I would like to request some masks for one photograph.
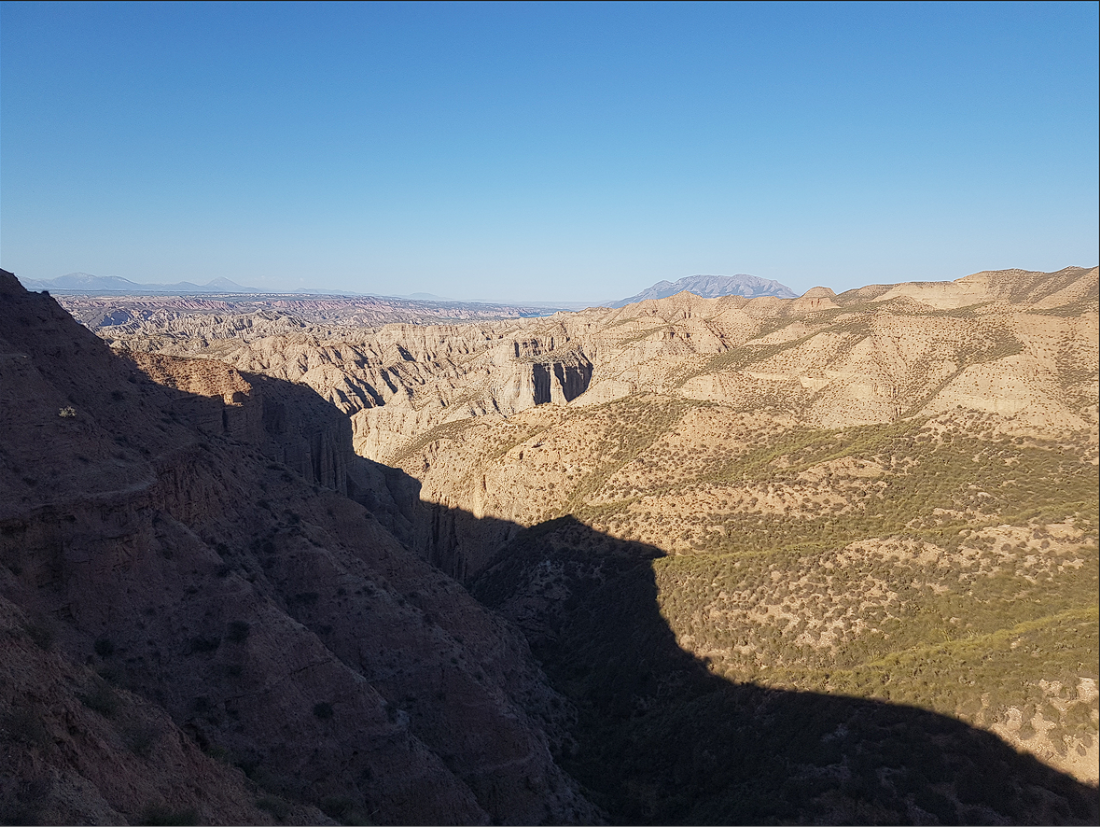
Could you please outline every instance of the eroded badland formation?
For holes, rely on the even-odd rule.
[[[1097,268],[983,273],[952,282],[872,286],[839,295],[820,287],[796,299],[674,297],[539,319],[368,328],[297,318],[291,309],[183,312],[111,299],[61,299],[103,339],[76,323],[55,300],[0,276],[0,817],[10,822],[437,823],[1096,823],[1098,812],[1098,307]]]

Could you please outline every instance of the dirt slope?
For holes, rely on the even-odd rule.
[[[462,588],[406,550],[365,508],[340,493],[370,480],[371,470],[353,471],[348,422],[305,388],[240,374],[217,363],[199,364],[154,356],[125,361],[74,321],[47,296],[27,293],[4,272],[0,298],[3,440],[0,444],[0,594],[6,614],[5,666],[18,680],[4,686],[4,744],[16,774],[3,791],[10,818],[131,821],[165,806],[208,822],[237,823],[267,818],[319,820],[318,806],[331,818],[404,823],[563,822],[598,818],[553,760],[540,715],[553,730],[555,693],[548,689],[521,636],[472,600]],[[101,756],[120,756],[116,768],[103,772]],[[148,721],[148,737],[126,734]],[[157,777],[175,779],[158,789]]]

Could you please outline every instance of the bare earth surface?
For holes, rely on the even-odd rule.
[[[380,821],[390,823],[578,822],[600,820],[597,812],[552,758],[549,732],[559,735],[562,701],[546,684],[521,635],[412,553],[347,493],[386,488],[374,467],[352,455],[348,421],[306,388],[243,375],[219,363],[140,355],[121,359],[44,295],[26,293],[5,272],[0,303],[3,435],[0,501],[0,621],[4,640],[0,690],[0,803],[8,823],[299,823]]]
[[[265,817],[449,821],[790,822],[1088,822],[1095,819],[1098,770],[1097,269],[990,272],[948,282],[871,286],[839,295],[819,287],[796,299],[679,296],[537,319],[360,327],[293,315],[176,310],[83,317],[126,361],[71,333],[50,300],[11,292],[5,300],[4,412],[19,438],[4,440],[2,595],[25,658],[62,659],[69,706],[98,723],[104,716],[79,700],[102,682],[124,703],[152,703],[222,780],[228,801],[266,802]],[[131,818],[162,804],[229,821],[239,815],[187,799],[109,798],[82,818]],[[69,784],[39,761],[19,775],[9,796],[20,807],[27,784]],[[9,738],[12,755],[50,754],[58,739]],[[31,646],[39,629],[53,629],[51,648]],[[38,707],[13,695],[11,715]]]

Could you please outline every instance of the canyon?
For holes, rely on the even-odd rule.
[[[433,324],[306,316],[292,307],[206,306],[193,299],[46,296],[25,291],[5,272],[0,299],[4,486],[0,493],[0,604],[5,620],[1,778],[4,818],[24,822],[148,822],[166,814],[211,823],[453,823],[1094,822],[1097,817],[1097,625],[1098,269],[1070,268],[1054,273],[991,271],[948,282],[873,285],[839,294],[818,287],[797,298],[675,296],[546,317]]]

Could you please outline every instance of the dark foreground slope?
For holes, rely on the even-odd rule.
[[[554,701],[520,636],[479,605],[458,585],[412,555],[364,508],[341,493],[349,488],[350,426],[308,390],[249,380],[223,366],[181,363],[172,388],[152,382],[133,362],[117,357],[45,295],[28,293],[4,272],[0,284],[0,649],[0,815],[6,821],[115,823],[167,818],[226,823],[335,820],[399,823],[566,822],[595,820],[596,813],[552,759],[547,736],[531,716]],[[172,366],[165,360],[145,367],[164,381]]]

